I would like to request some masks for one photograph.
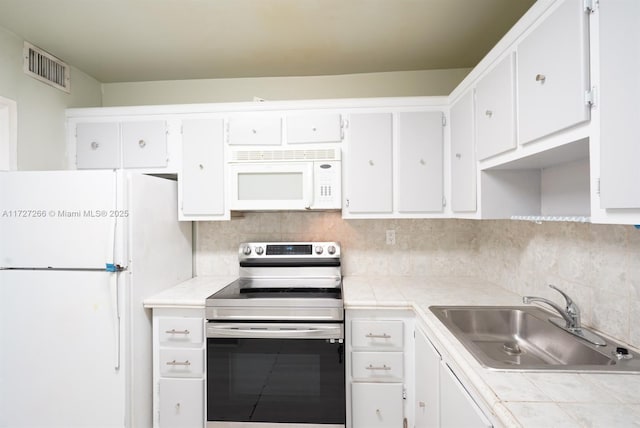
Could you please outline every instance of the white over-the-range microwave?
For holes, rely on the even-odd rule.
[[[264,150],[232,150],[228,161],[229,184],[229,201],[231,210],[258,210],[332,210],[341,208],[341,153],[339,148],[327,148],[325,149],[286,149]]]

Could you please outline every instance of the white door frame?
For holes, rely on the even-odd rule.
[[[13,100],[0,96],[0,171],[17,170],[17,103]]]

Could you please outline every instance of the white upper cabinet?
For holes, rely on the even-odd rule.
[[[282,120],[280,116],[274,116],[266,113],[262,115],[252,114],[254,115],[243,115],[233,116],[229,118],[228,129],[228,143],[231,145],[282,145]]]
[[[451,142],[451,155],[450,159],[451,169],[451,206],[453,212],[475,212],[477,208],[476,161],[474,153],[474,127],[473,119],[474,115],[473,92],[470,90],[451,107],[450,116]]]
[[[123,122],[121,125],[123,157],[123,168],[143,168],[166,167],[168,163],[167,140],[167,126],[165,121],[153,120],[155,121]]]
[[[586,92],[590,89],[589,71],[588,20],[583,1],[575,0],[565,0],[530,33],[517,45],[518,134],[520,144],[524,144],[590,119],[590,109],[586,101]]]
[[[111,122],[81,122],[76,124],[76,169],[113,169],[122,167],[131,169],[164,168],[168,166],[169,155],[167,145],[167,123],[163,120],[155,120],[151,121]]]
[[[397,173],[398,213],[415,213],[438,212],[443,211],[443,114],[437,111],[433,112],[402,112],[397,115]]]
[[[79,169],[115,169],[120,167],[120,151],[119,124],[116,122],[98,122],[96,123],[78,123],[76,127],[76,167]]]
[[[224,173],[224,126],[222,118],[208,118],[206,119],[192,119],[184,120],[182,124],[182,166],[180,178],[180,183],[181,219],[228,219],[228,210],[225,210]]]
[[[515,120],[514,73],[514,62],[513,55],[508,55],[502,60],[487,74],[479,81],[476,87],[476,105],[477,153],[479,161],[516,148]]]
[[[341,115],[337,113],[333,114],[319,113],[314,114],[302,114],[290,115],[286,117],[287,138],[287,142],[291,144],[302,143],[325,143],[329,142],[338,143],[342,141],[342,124]]]
[[[349,214],[357,214],[391,213],[393,209],[392,180],[392,113],[360,113],[350,115],[350,126],[346,160],[345,164],[346,188],[343,193],[345,200],[343,206]]]
[[[601,159],[600,196],[600,204],[602,208],[640,208],[640,129],[639,125],[640,115],[640,4],[639,0],[600,0],[599,6],[600,44],[600,113],[601,117],[600,152]]]

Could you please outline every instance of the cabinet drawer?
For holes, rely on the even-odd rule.
[[[391,320],[353,320],[351,330],[352,335],[351,339],[351,343],[354,348],[365,348],[385,350],[402,349],[403,345],[403,322]]]
[[[159,420],[161,428],[169,428],[173,427],[178,428],[202,428],[204,417],[204,380],[198,379],[160,379],[159,384]]]
[[[204,372],[204,351],[201,349],[161,349],[159,353],[160,355],[160,372],[161,376],[172,377],[202,377]]]
[[[287,117],[287,143],[309,143],[338,142],[342,141],[341,118],[340,114],[316,114],[314,115],[307,115],[291,116]]]
[[[403,377],[403,352],[352,352],[352,376],[354,380],[394,381],[401,381]]]
[[[175,317],[177,318],[162,318],[159,322],[159,339],[161,345],[180,346],[180,345],[187,346],[199,345],[203,343],[203,318],[198,318]]]

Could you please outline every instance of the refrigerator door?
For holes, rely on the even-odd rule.
[[[0,173],[0,267],[20,268],[105,269],[106,263],[114,263],[116,222],[127,214],[127,210],[119,210],[118,174],[113,171],[21,171]]]
[[[125,371],[116,367],[122,347],[115,345],[119,340],[116,299],[118,294],[116,287],[118,273],[16,270],[0,270],[0,427],[122,427],[125,423],[125,402],[123,392],[125,385]]]

